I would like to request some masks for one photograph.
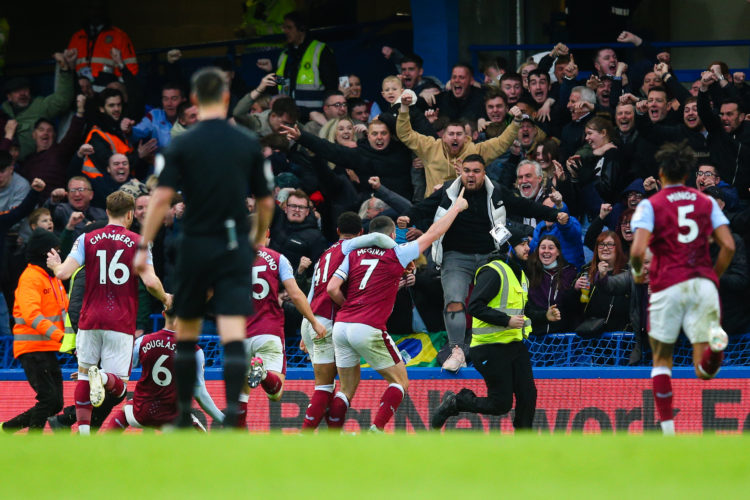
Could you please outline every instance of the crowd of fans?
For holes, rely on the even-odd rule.
[[[302,290],[309,290],[315,261],[336,238],[336,219],[344,211],[358,212],[365,223],[383,213],[398,221],[398,242],[415,240],[439,214],[457,181],[469,190],[480,189],[480,213],[486,188],[497,207],[504,206],[501,217],[492,204],[490,226],[450,230],[434,252],[423,255],[412,274],[404,277],[388,329],[393,333],[448,330],[449,342],[437,359],[459,366],[464,363],[468,336],[466,304],[474,271],[497,249],[483,238],[498,220],[526,231],[530,252],[526,272],[530,280],[529,300],[542,312],[557,307],[560,320],[532,324],[534,337],[563,331],[596,336],[605,331],[631,331],[644,339],[648,285],[634,285],[627,267],[628,249],[633,237],[629,223],[638,202],[661,189],[654,154],[665,142],[682,142],[696,152],[696,169],[687,184],[715,198],[730,220],[738,251],[720,283],[724,328],[730,335],[750,332],[750,313],[741,303],[750,285],[746,248],[750,231],[750,126],[746,122],[750,91],[743,72],[732,73],[722,61],[693,61],[706,69],[695,82],[677,82],[668,52],[659,52],[632,32],[622,32],[616,41],[633,45],[621,54],[605,46],[596,51],[591,78],[580,80],[577,57],[561,42],[536,62],[529,60],[516,69],[499,57],[481,68],[485,81],[477,81],[469,64],[456,63],[446,84],[425,74],[421,57],[383,46],[383,56],[394,63],[394,71],[377,82],[339,73],[335,55],[326,44],[311,39],[302,16],[295,12],[283,17],[287,46],[278,63],[259,58],[258,67],[268,72],[249,93],[227,59],[215,61],[232,81],[232,121],[257,133],[275,179],[276,210],[270,230],[270,247],[287,256]],[[55,91],[49,96],[32,96],[27,78],[6,78],[0,118],[0,221],[4,301],[0,299],[0,333],[10,334],[6,302],[12,309],[13,291],[24,262],[24,244],[32,229],[43,227],[60,235],[63,259],[75,238],[93,222],[105,220],[104,199],[118,188],[136,197],[136,226],[143,220],[163,148],[200,119],[189,98],[179,50],[169,51],[159,106],[147,106],[133,46],[126,34],[101,17],[92,17],[64,51],[55,54]],[[183,200],[177,197],[153,248],[155,269],[170,292]],[[159,309],[144,289],[139,307],[139,330],[150,331],[149,315]],[[295,338],[300,319],[292,306],[287,309],[287,338]],[[373,102],[362,99],[362,86],[377,86],[383,90]],[[604,318],[604,328],[594,331],[579,327],[590,318]],[[30,187],[36,177],[46,184],[40,193]],[[20,209],[27,218],[10,228]],[[641,341],[630,361],[640,362]]]

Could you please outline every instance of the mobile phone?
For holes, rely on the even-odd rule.
[[[346,76],[340,76],[339,79],[339,87],[344,88],[348,88],[350,87],[349,78]]]
[[[402,229],[397,227],[395,231],[396,236],[395,240],[397,244],[400,244],[407,243],[406,235],[408,231],[408,228],[404,228]]]

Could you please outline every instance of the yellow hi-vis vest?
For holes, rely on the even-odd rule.
[[[322,108],[324,99],[324,87],[319,74],[319,67],[321,55],[325,47],[324,43],[313,39],[306,49],[300,62],[296,77],[296,83],[293,98],[298,106],[309,108]],[[285,66],[288,58],[287,51],[285,50],[279,55],[278,68],[276,74],[280,76],[284,76]],[[279,91],[284,92],[283,87],[279,85]]]
[[[523,314],[528,298],[528,279],[522,271],[522,281],[520,282],[511,268],[503,261],[495,260],[479,268],[476,273],[475,278],[482,269],[486,267],[492,268],[499,274],[502,281],[498,295],[489,302],[488,306],[498,311],[504,312],[510,316]],[[531,321],[526,316],[523,328],[515,328],[492,325],[474,317],[472,321],[472,337],[471,346],[493,343],[508,343],[522,340],[529,335],[531,328]]]

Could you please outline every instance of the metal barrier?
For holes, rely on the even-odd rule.
[[[555,44],[500,44],[498,45],[470,45],[469,49],[473,68],[478,72],[480,52],[503,51],[550,51]],[[724,40],[682,41],[667,41],[649,42],[654,48],[677,48],[750,46],[750,40],[744,39],[742,40]],[[571,49],[597,49],[602,47],[634,49],[634,45],[627,43],[615,43],[604,42],[600,43],[577,43],[565,44]],[[674,72],[679,81],[695,81],[704,69],[676,70]],[[581,71],[578,75],[582,78],[588,78],[590,71]],[[750,58],[747,66],[745,70],[750,69]],[[477,72],[477,77],[481,76]]]

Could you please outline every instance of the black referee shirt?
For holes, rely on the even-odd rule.
[[[184,231],[186,235],[201,235],[224,234],[225,230],[224,222],[228,219],[235,219],[237,235],[249,233],[246,198],[250,193],[258,199],[270,195],[273,187],[273,178],[269,168],[264,167],[265,163],[257,137],[252,132],[230,125],[225,120],[213,119],[199,122],[186,132],[174,138],[163,153],[165,164],[159,178],[159,186],[166,186],[182,192],[185,200]]]

